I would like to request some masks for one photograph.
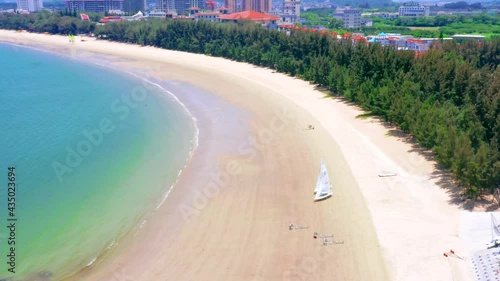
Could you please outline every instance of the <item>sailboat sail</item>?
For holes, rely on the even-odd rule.
[[[321,162],[320,175],[318,177],[316,185],[314,191],[315,194],[321,191],[322,189],[323,183],[324,185],[324,180],[322,179],[322,175],[325,174],[327,174],[325,165],[324,165],[323,161]]]
[[[314,200],[320,200],[328,197],[332,195],[331,184],[326,168],[323,162],[322,161],[320,172],[315,189],[316,196],[315,194]]]
[[[322,184],[321,177],[318,177],[316,185],[314,190],[314,194],[318,193],[321,189]]]

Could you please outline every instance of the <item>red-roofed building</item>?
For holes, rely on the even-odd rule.
[[[85,21],[89,21],[90,20],[88,15],[86,14],[80,14],[81,18],[81,20]]]
[[[103,23],[101,24],[112,22],[122,22],[123,20],[124,19],[119,16],[105,16],[103,19],[99,20],[99,23]]]
[[[357,35],[355,36],[351,39],[355,42],[360,42],[364,41],[362,42],[367,42],[366,38],[364,38],[364,37],[360,35]]]
[[[272,15],[262,13],[254,11],[242,11],[244,12],[235,13],[224,15],[219,15],[219,21],[224,22],[237,22],[241,20],[249,20],[268,28],[277,28],[277,25],[280,19],[280,17]]]
[[[423,40],[419,39],[408,39],[406,42],[406,47],[411,50],[413,50],[419,52],[424,52],[428,50],[430,44],[425,43]]]
[[[199,12],[200,9],[197,7],[192,7],[188,9],[189,13],[189,15],[193,15]]]
[[[217,3],[213,0],[208,0],[205,2],[205,6],[206,6],[208,10],[213,11],[215,11],[216,6],[217,8]]]

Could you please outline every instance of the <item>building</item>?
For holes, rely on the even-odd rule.
[[[186,14],[189,10],[190,9],[194,8],[203,9],[205,8],[205,0],[174,0],[174,7],[175,11],[179,14]]]
[[[237,0],[224,0],[224,6],[228,11],[229,13],[233,13],[238,12]]]
[[[418,39],[409,39],[407,40],[406,41],[406,46],[408,50],[412,50],[418,52],[424,52],[428,51],[430,45],[431,44],[423,41],[424,40]]]
[[[124,21],[122,17],[118,16],[105,16],[103,19],[99,20],[99,23],[103,24],[111,22],[120,22]]]
[[[156,4],[157,11],[154,12],[167,12],[174,11],[174,0],[157,0],[157,6]],[[159,16],[159,13],[158,14]]]
[[[169,18],[173,18],[177,16],[177,14],[173,12],[168,12],[156,11],[152,11],[146,16],[153,18],[162,18],[164,19]]]
[[[90,21],[90,19],[88,15],[83,13],[81,15],[80,13],[81,20],[84,21]]]
[[[31,12],[36,12],[43,9],[43,0],[17,0],[17,9]]]
[[[277,28],[279,22],[281,18],[278,16],[267,14],[262,13],[254,11],[245,11],[241,12],[224,15],[219,15],[219,22],[237,22],[241,20],[248,20],[252,21],[257,24],[259,24],[267,28]]]
[[[404,5],[399,7],[399,17],[412,17],[429,16],[430,12],[429,11],[429,7],[427,6],[420,5],[419,3],[415,2],[408,2],[403,4]]]
[[[167,12],[172,12],[174,11],[178,14],[185,14],[190,10],[188,9],[195,8],[204,9],[205,5],[205,1],[203,0],[157,0],[157,10]]]
[[[241,0],[241,10],[244,11],[255,11],[263,13],[270,13],[272,10],[272,0]]]
[[[166,18],[166,12],[158,11],[152,11],[146,16],[153,18]]]
[[[361,11],[356,9],[353,9],[349,7],[345,8],[338,8],[336,9],[336,13],[334,16],[337,20],[341,20],[343,23],[344,28],[352,29],[356,29],[361,27],[362,20],[361,15]]]
[[[188,15],[193,17],[194,19],[194,15],[200,11],[201,10],[197,7],[191,7],[187,9],[187,11]]]
[[[118,10],[123,11],[123,4],[124,0],[64,0],[67,9],[71,11],[83,11],[101,13],[109,12],[111,10]]]
[[[134,14],[140,11],[145,11],[147,6],[146,5],[146,0],[124,0],[123,5],[123,11],[127,13],[130,13]]]
[[[361,19],[361,23],[360,21],[361,26],[370,27],[374,26],[373,25],[373,21],[372,19],[362,18]]]
[[[475,41],[480,42],[485,40],[485,36],[481,35],[465,34],[462,35],[458,34],[456,35],[452,35],[451,37],[456,41],[459,43],[462,43],[468,41]]]
[[[352,9],[346,9],[348,10],[344,10],[343,18],[344,28],[354,29],[359,28],[360,28],[361,24],[361,12],[360,10]]]
[[[300,0],[285,0],[283,3],[283,7],[281,16],[282,20],[283,23],[287,24],[291,24],[293,25],[299,22],[300,18]]]
[[[359,35],[354,35],[354,33],[351,37],[352,42],[355,43],[362,42],[366,43],[368,42],[366,38],[362,35],[358,34]]]
[[[125,12],[121,10],[110,10],[109,9],[108,14],[114,15],[121,16],[125,15]]]
[[[205,5],[206,9],[213,12],[217,7],[217,3],[213,0],[207,0],[205,3]]]
[[[195,21],[202,20],[210,21],[213,22],[218,21],[218,16],[222,14],[219,12],[200,12],[194,14]]]

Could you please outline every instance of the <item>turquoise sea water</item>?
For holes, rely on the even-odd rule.
[[[145,215],[157,206],[182,169],[192,148],[195,129],[193,120],[184,108],[171,97],[131,76],[69,58],[6,44],[0,45],[0,278],[13,277],[20,280],[39,275],[51,276],[54,281],[71,274],[92,263],[95,258],[113,245],[125,233],[142,222]],[[16,198],[14,217],[9,217],[7,188],[8,169],[15,166]],[[10,235],[8,218],[15,218],[15,273],[9,272]]]

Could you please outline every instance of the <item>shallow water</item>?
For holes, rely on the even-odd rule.
[[[193,141],[197,130],[190,114],[177,100],[160,89],[136,77],[62,56],[7,44],[0,44],[0,144],[0,182],[4,184],[8,181],[8,167],[14,167],[16,189],[15,196],[15,209],[10,217],[7,202],[9,197],[6,188],[0,188],[0,227],[0,254],[0,278],[12,277],[23,279],[32,276],[43,276],[57,280],[93,263],[97,256],[116,245],[116,241],[134,226],[140,225],[146,214],[158,206],[184,166],[188,156],[195,145]],[[15,264],[7,264],[11,252],[15,253]],[[15,245],[7,245],[12,232],[15,236]],[[7,227],[12,222],[16,223],[14,231],[10,231]],[[8,272],[8,268],[15,268],[15,273]],[[17,221],[7,221],[8,217]]]

